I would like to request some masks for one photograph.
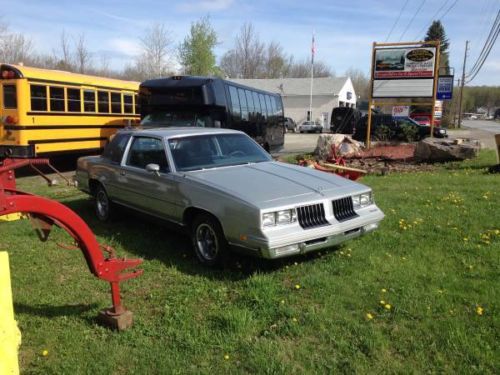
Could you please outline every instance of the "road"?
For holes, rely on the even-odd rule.
[[[462,124],[464,128],[468,128],[473,129],[489,132],[495,134],[500,134],[500,123],[495,121],[477,120],[464,120]]]

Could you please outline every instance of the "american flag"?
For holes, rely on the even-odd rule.
[[[314,64],[315,46],[315,37],[313,32],[312,38],[311,53],[311,64]]]

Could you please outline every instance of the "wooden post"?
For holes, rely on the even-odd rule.
[[[437,94],[437,87],[439,75],[440,53],[440,41],[437,41],[436,48],[436,54],[435,67],[434,76],[433,95],[431,113],[431,125],[430,123],[431,128],[430,130],[431,132],[430,137],[432,138],[434,137],[433,133],[434,129],[435,111],[436,98]]]
[[[371,76],[370,74],[371,79],[369,96],[368,105],[368,112],[367,127],[366,144],[366,148],[370,149],[371,143],[371,131],[372,109],[373,99],[374,79],[374,75],[375,53],[375,48],[376,42],[373,42],[372,49],[372,51]]]

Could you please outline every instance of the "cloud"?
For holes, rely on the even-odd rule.
[[[113,38],[107,41],[107,45],[108,44],[111,50],[122,55],[131,57],[136,56],[141,52],[141,47],[139,43],[135,40],[123,38]]]
[[[232,4],[234,0],[201,0],[199,1],[191,1],[185,2],[177,7],[177,10],[181,12],[202,12],[219,11],[228,9]]]

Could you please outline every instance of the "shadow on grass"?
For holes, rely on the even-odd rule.
[[[37,316],[41,317],[52,318],[64,316],[80,316],[84,320],[83,313],[94,310],[99,306],[96,304],[87,304],[65,305],[60,306],[46,305],[29,305],[22,303],[14,303],[14,309],[17,314],[24,314]]]
[[[102,223],[97,220],[94,213],[92,200],[88,198],[62,202],[81,216],[100,239],[101,243],[115,247],[120,246],[136,256],[146,260],[158,260],[168,266],[172,266],[182,272],[192,275],[202,275],[210,279],[225,280],[231,280],[235,281],[244,279],[256,273],[273,272],[293,263],[307,262],[319,256],[314,253],[288,258],[273,260],[257,258],[236,253],[232,253],[224,266],[218,269],[212,269],[202,265],[198,261],[192,249],[190,238],[181,227],[173,225],[167,222],[144,215],[128,209],[120,208],[118,218],[109,223]]]

